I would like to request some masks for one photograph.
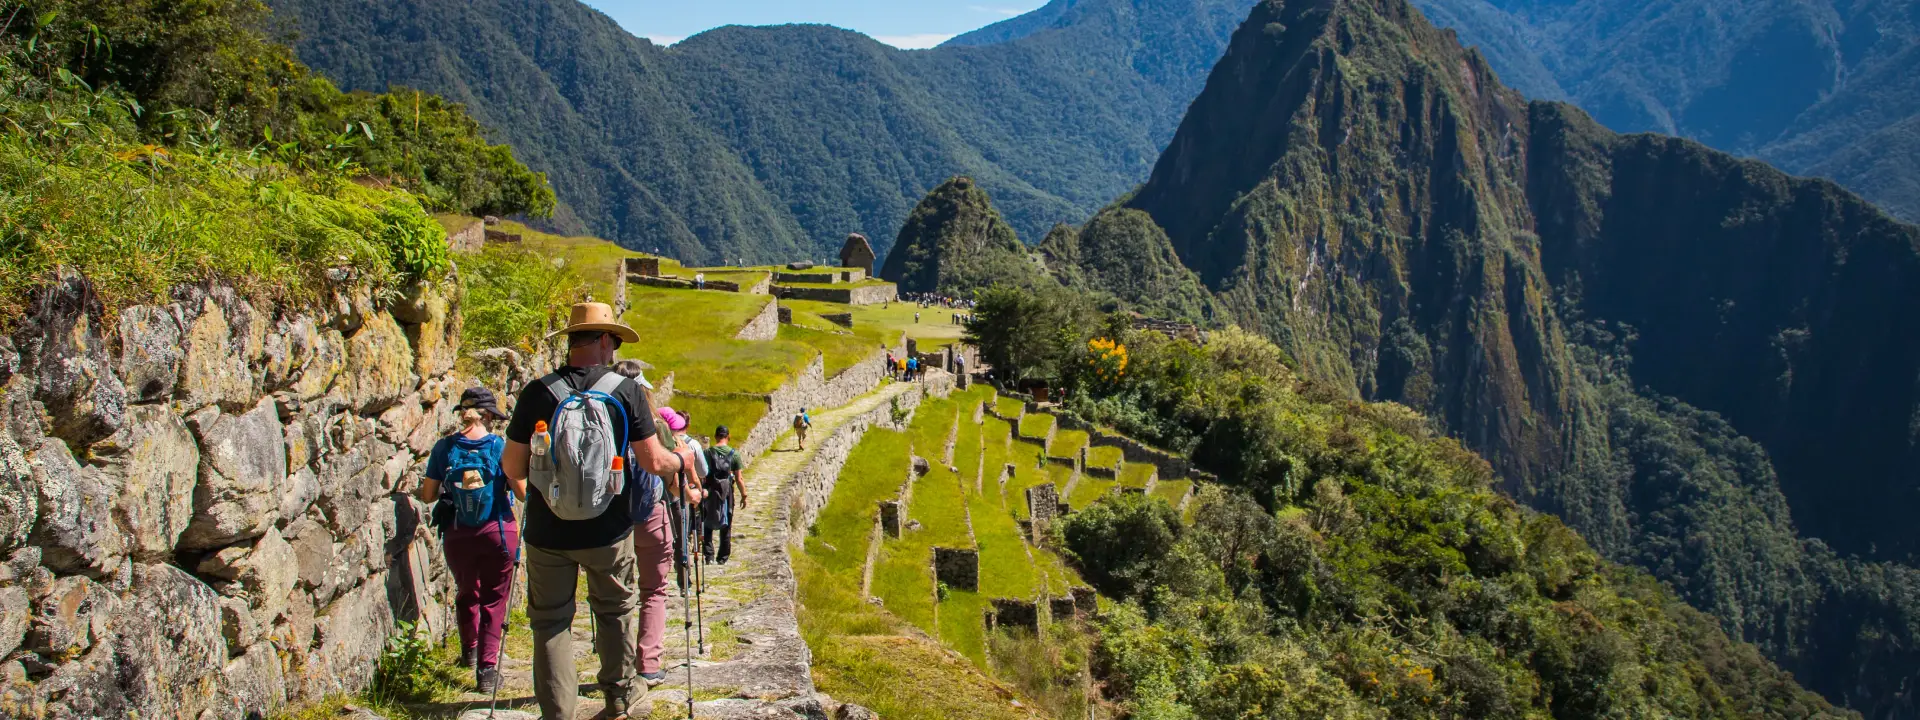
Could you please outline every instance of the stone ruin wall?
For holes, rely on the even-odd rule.
[[[449,629],[449,578],[435,537],[423,527],[424,507],[408,496],[433,442],[454,427],[457,395],[471,383],[452,374],[460,340],[458,298],[418,286],[387,308],[377,306],[366,291],[338,291],[318,310],[295,312],[253,306],[226,288],[183,288],[165,305],[128,308],[108,321],[84,281],[71,277],[40,295],[11,337],[0,337],[0,652],[0,717],[235,718],[366,686],[395,620],[418,620],[436,635]]]
[[[830,379],[824,377],[824,359],[817,354],[803,371],[770,394],[761,396],[768,404],[768,411],[746,434],[738,447],[744,458],[755,458],[769,450],[780,436],[790,430],[793,417],[804,407],[814,412],[847,404],[877,387],[885,376],[885,349],[876,349],[874,353]],[[689,397],[713,397],[695,392],[685,392]]]
[[[811,300],[853,305],[871,305],[896,300],[898,296],[898,287],[891,283],[856,287],[802,287],[778,285],[772,286],[772,292],[778,297],[788,299]]]
[[[734,339],[752,341],[770,341],[777,338],[780,324],[779,307],[777,301],[769,299],[758,313],[736,335]]]
[[[892,404],[881,404],[865,414],[844,423],[830,436],[815,439],[819,446],[812,461],[796,475],[793,488],[786,500],[786,517],[781,525],[791,533],[802,533],[817,521],[819,513],[827,504],[842,469],[854,448],[869,428],[876,426],[904,430],[912,414],[927,397],[946,397],[951,391],[950,381],[929,382],[918,392],[907,392],[899,395],[899,409],[907,415],[898,425],[894,421]]]

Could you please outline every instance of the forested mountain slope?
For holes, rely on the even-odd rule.
[[[698,262],[743,257],[766,261],[829,256],[848,232],[862,231],[886,246],[921,195],[953,175],[968,174],[993,193],[1015,229],[1037,238],[1056,222],[1082,219],[1143,179],[1251,0],[1083,0],[1069,22],[992,46],[901,52],[853,32],[820,26],[716,29],[665,49],[633,36],[575,0],[273,0],[272,5],[304,60],[346,87],[380,89],[396,83],[437,92],[461,102],[536,168],[548,172],[563,204],[559,224]]]
[[[1223,317],[1273,336],[1309,374],[1423,410],[1493,462],[1517,497],[1561,515],[1611,557],[1645,566],[1827,696],[1876,717],[1912,717],[1920,582],[1912,568],[1920,537],[1910,519],[1920,508],[1914,420],[1920,401],[1920,232],[1827,182],[1800,179],[1680,139],[1615,135],[1566,104],[1528,101],[1499,82],[1486,60],[1399,0],[1268,0],[1244,24],[1147,184],[1123,206],[1152,216],[1185,266],[1197,272]]]
[[[1437,24],[1458,29],[1467,44],[1482,46],[1505,81],[1533,97],[1572,100],[1609,128],[1624,132],[1653,131],[1693,138],[1738,155],[1758,157],[1794,173],[1831,177],[1906,220],[1920,219],[1920,105],[1920,4],[1909,0],[1553,0],[1418,0]]]

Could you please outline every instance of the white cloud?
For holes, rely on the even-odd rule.
[[[968,8],[976,12],[999,15],[1006,17],[1014,17],[1024,14],[1030,10],[1016,8],[996,7],[977,5],[969,5]]]
[[[670,46],[678,43],[686,39],[684,36],[649,35],[644,37],[657,45],[666,46]]]
[[[896,35],[878,35],[873,38],[882,43],[901,49],[925,49],[934,47],[956,36],[951,33],[924,33],[920,34]]]

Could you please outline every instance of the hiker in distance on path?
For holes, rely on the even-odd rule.
[[[585,303],[573,305],[567,326],[553,335],[567,335],[567,364],[528,385],[521,393],[508,426],[502,464],[508,479],[529,485],[525,524],[529,624],[534,635],[533,680],[541,715],[548,720],[573,720],[578,690],[571,634],[578,575],[586,571],[589,608],[596,618],[594,644],[600,660],[597,682],[605,697],[604,720],[623,720],[634,699],[636,573],[630,512],[632,486],[625,480],[628,451],[640,468],[663,477],[675,476],[697,461],[689,451],[669,451],[660,444],[649,399],[640,384],[609,369],[620,345],[639,341],[637,332],[618,322],[609,304]]]
[[[491,432],[491,422],[507,418],[498,409],[494,394],[483,386],[465,390],[458,407],[462,428],[433,445],[417,496],[425,503],[443,503],[451,511],[444,520],[444,548],[456,586],[456,622],[462,647],[461,666],[474,668],[476,691],[483,694],[497,691],[501,679],[497,669],[508,606],[513,568],[517,564],[520,533],[514,513],[514,497],[524,502],[527,490],[524,481],[512,481],[503,473],[501,460],[506,440]]]
[[[670,481],[642,468],[637,460],[629,458],[628,480],[633,486],[630,498],[630,517],[634,527],[633,542],[637,570],[638,620],[636,651],[636,670],[649,687],[657,686],[669,678],[663,663],[666,640],[670,576],[676,551],[673,520],[670,515],[680,503],[671,503],[669,498],[682,498],[688,503],[699,503],[700,490],[679,476]],[[637,361],[625,360],[614,365],[615,372],[634,380],[651,391],[652,387],[645,377],[643,365]]]
[[[811,420],[806,408],[802,407],[797,415],[794,417],[792,425],[798,442],[798,450],[804,451],[807,434],[811,426]]]
[[[713,438],[713,446],[706,449],[707,473],[704,487],[706,498],[702,505],[705,520],[701,551],[706,562],[717,562],[723,566],[729,561],[731,549],[731,521],[734,509],[746,507],[747,499],[743,473],[744,461],[730,443],[730,430],[723,425],[716,428]],[[713,538],[717,531],[719,538],[716,556]]]

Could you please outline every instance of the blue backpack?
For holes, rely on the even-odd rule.
[[[664,491],[664,480],[656,475],[639,469],[629,463],[629,482],[631,489],[629,511],[631,521],[637,526],[650,520],[656,504],[660,502]]]
[[[449,496],[455,509],[456,521],[460,526],[478,528],[494,519],[495,511],[494,505],[498,494],[497,484],[501,480],[497,466],[489,462],[489,453],[497,454],[498,436],[478,448],[469,447],[457,441],[449,444],[446,461],[447,465],[446,475],[442,479],[442,488]],[[478,481],[478,487],[465,488],[470,472]]]

